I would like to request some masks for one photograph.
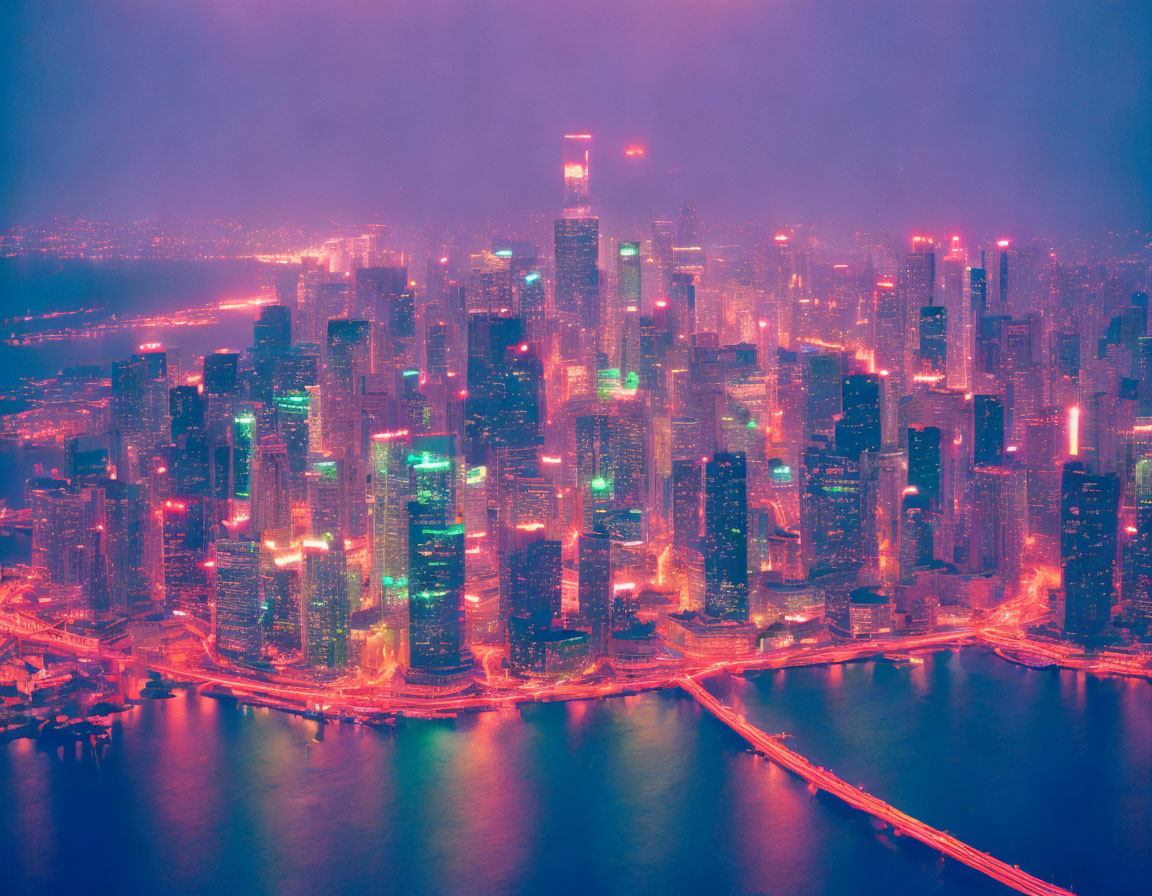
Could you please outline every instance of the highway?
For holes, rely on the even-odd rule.
[[[862,659],[886,653],[905,653],[911,651],[926,650],[955,645],[972,639],[978,634],[969,628],[965,627],[945,631],[881,640],[864,640],[814,645],[805,645],[765,654],[758,654],[746,659],[721,662],[692,672],[693,676],[705,675],[714,671],[741,669],[745,671],[779,669],[827,663],[839,663]]]
[[[775,652],[654,670],[646,676],[589,683],[544,683],[518,682],[514,691],[492,688],[492,656],[483,656],[485,692],[436,696],[406,696],[389,693],[386,689],[322,684],[285,676],[277,680],[254,677],[239,669],[145,663],[148,668],[173,678],[223,686],[239,694],[297,702],[335,717],[397,713],[436,715],[489,710],[523,703],[594,699],[632,694],[676,686],[683,675],[699,677],[723,671],[740,673],[860,660],[883,653],[927,650],[966,643],[1043,653],[1059,666],[1084,672],[1152,678],[1152,670],[1133,657],[1087,657],[1068,644],[1044,644],[1023,638],[998,619],[996,624],[873,641],[802,645]],[[124,666],[135,662],[132,656],[103,647],[96,639],[69,633],[26,612],[0,609],[0,631],[32,644],[73,655],[112,660]]]
[[[783,745],[779,740],[747,722],[743,717],[721,703],[693,677],[683,677],[677,684],[719,720],[743,738],[758,752],[817,787],[839,798],[848,804],[891,826],[899,834],[909,836],[1019,892],[1036,896],[1071,896],[1071,892],[1043,881],[1019,869],[974,848],[948,833],[936,829],[896,809],[885,802],[847,783],[822,767],[812,765],[806,758]]]
[[[0,630],[24,641],[35,643],[42,646],[63,648],[66,652],[94,656],[100,654],[100,644],[98,639],[76,635],[55,627],[55,624],[46,623],[35,617],[17,612],[11,612],[0,609]]]

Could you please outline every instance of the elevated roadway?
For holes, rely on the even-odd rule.
[[[822,767],[813,765],[805,757],[786,747],[777,739],[751,724],[708,692],[694,677],[684,677],[678,682],[681,687],[714,716],[747,741],[756,751],[807,781],[812,785],[837,797],[846,803],[893,827],[898,834],[909,836],[1017,891],[1032,896],[1071,896],[1071,892],[1046,882],[969,845],[950,834],[936,829],[856,787],[852,786]]]

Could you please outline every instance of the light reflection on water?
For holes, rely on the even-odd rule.
[[[49,892],[81,887],[96,876],[120,892],[216,892],[283,893],[361,890],[414,893],[661,892],[859,893],[861,880],[889,882],[898,892],[958,893],[997,892],[963,868],[940,865],[921,849],[887,845],[863,816],[809,792],[803,783],[745,750],[744,744],[678,691],[621,699],[526,707],[522,714],[493,713],[446,722],[401,721],[394,732],[329,724],[317,743],[315,722],[179,692],[173,699],[150,701],[119,717],[100,763],[39,752],[30,740],[0,748],[0,877],[18,883],[11,892]],[[759,706],[756,683],[744,685],[751,713]]]
[[[709,689],[725,698],[737,692],[749,719],[768,731],[790,731],[792,748],[902,809],[1044,879],[1052,880],[1083,895],[1119,892],[1139,880],[1152,879],[1152,729],[1152,686],[1122,678],[1104,679],[1078,672],[1029,669],[1003,661],[983,649],[943,650],[927,656],[923,666],[894,666],[885,662],[844,664],[834,673],[821,667],[788,670],[786,682],[776,673],[762,673],[741,684],[718,678]]]

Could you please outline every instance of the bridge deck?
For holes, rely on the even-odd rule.
[[[1072,896],[1071,892],[1041,880],[970,846],[952,835],[934,828],[896,809],[885,802],[845,782],[830,772],[812,764],[801,755],[783,745],[778,739],[767,734],[724,705],[693,678],[685,677],[678,682],[682,688],[718,719],[742,737],[760,753],[819,788],[831,793],[850,805],[890,825],[900,833],[913,837],[928,846],[1020,892],[1034,896]]]

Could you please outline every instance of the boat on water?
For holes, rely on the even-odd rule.
[[[404,719],[416,719],[432,721],[440,721],[449,720],[457,718],[457,713],[453,711],[422,710],[411,708],[406,708],[397,712],[397,716]]]
[[[40,724],[38,736],[41,740],[53,743],[65,743],[88,738],[94,742],[107,740],[107,726],[99,722],[88,719],[68,719],[64,717],[58,717]]]
[[[1051,659],[1041,654],[1019,650],[1011,650],[1004,648],[998,647],[994,649],[994,653],[1007,661],[1033,669],[1040,670],[1054,668],[1058,665]]]
[[[0,744],[26,737],[34,736],[38,733],[41,722],[34,718],[23,718],[0,721]]]

